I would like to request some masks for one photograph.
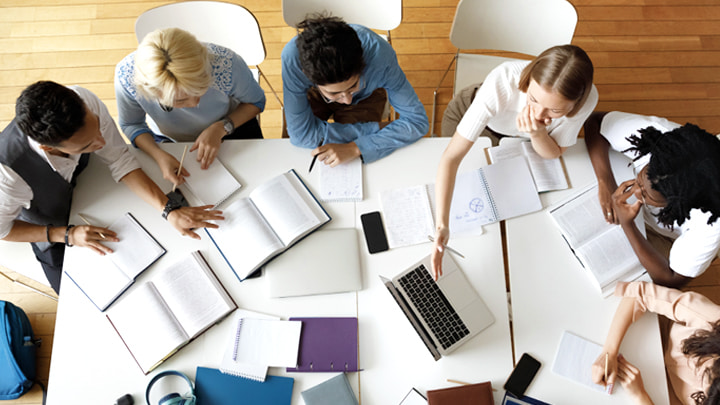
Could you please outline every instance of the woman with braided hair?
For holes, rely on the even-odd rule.
[[[679,288],[705,271],[720,250],[720,224],[716,221],[720,215],[720,139],[692,124],[679,125],[662,118],[618,112],[596,112],[591,115],[584,125],[587,147],[598,182],[599,199],[607,222],[620,225],[641,263],[656,284]],[[636,178],[617,185],[610,167],[608,152],[610,148],[625,154],[633,160]],[[668,254],[647,241],[633,221],[641,211],[648,226],[648,235],[654,234],[673,240]],[[628,199],[634,195],[638,201],[628,204]]]

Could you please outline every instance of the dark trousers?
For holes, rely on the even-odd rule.
[[[32,248],[37,260],[40,262],[47,279],[55,292],[59,295],[64,257],[65,245],[61,243],[53,243],[49,249],[42,251],[33,243],[31,243]]]
[[[259,124],[257,118],[252,118],[245,123],[235,128],[235,130],[230,134],[224,137],[223,139],[262,139],[264,138]]]

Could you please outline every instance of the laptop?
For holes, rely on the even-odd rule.
[[[287,297],[337,293],[362,290],[362,282],[359,253],[358,231],[352,227],[347,229],[321,229],[309,235],[291,248],[265,265],[265,276],[268,281],[270,297]]]
[[[445,355],[453,351],[496,321],[492,314],[461,270],[447,253],[443,258],[443,276],[436,282],[432,279],[431,268],[431,256],[426,257],[390,280],[384,277],[380,277],[436,361]]]

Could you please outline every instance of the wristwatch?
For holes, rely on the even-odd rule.
[[[222,119],[223,127],[226,132],[226,135],[230,135],[235,129],[235,127],[233,121],[227,116]]]
[[[174,198],[169,198],[163,210],[162,214],[162,218],[163,218],[167,220],[168,215],[173,211],[182,207],[184,207],[183,206],[182,202]]]

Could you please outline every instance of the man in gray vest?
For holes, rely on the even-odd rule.
[[[96,95],[81,87],[66,87],[50,81],[40,81],[26,88],[17,100],[15,118],[0,134],[0,239],[7,241],[29,242],[53,289],[59,293],[65,247],[74,245],[88,248],[102,255],[113,252],[102,241],[118,241],[117,235],[109,229],[88,225],[76,226],[68,224],[72,195],[77,177],[86,166],[91,152],[107,164],[115,181],[124,183],[136,194],[159,211],[165,219],[183,235],[201,239],[192,229],[203,227],[218,228],[209,220],[222,220],[221,212],[208,207],[182,207],[179,202],[169,199],[143,171],[128,149],[106,107]]]

